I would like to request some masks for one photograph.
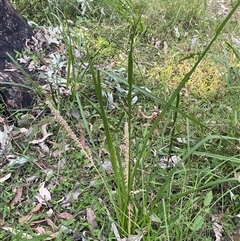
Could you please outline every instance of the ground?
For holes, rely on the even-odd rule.
[[[16,59],[30,71],[37,72],[41,84],[32,88],[38,95],[34,108],[26,113],[20,110],[1,120],[0,142],[1,146],[1,162],[0,187],[2,192],[0,204],[1,238],[7,240],[67,240],[239,240],[239,108],[239,26],[237,10],[220,33],[219,29],[233,7],[223,1],[144,1],[107,1],[78,3],[74,0],[62,5],[34,1],[28,4],[24,0],[15,3],[21,14],[27,18],[35,28],[34,44],[30,43],[23,52],[17,54]],[[218,37],[204,56],[202,54],[217,33]],[[201,61],[190,77],[186,75],[200,59]]]

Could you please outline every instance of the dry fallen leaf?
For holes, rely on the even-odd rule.
[[[105,172],[106,170],[106,173],[111,174],[113,173],[113,169],[112,164],[110,161],[105,161],[102,163],[102,167]]]
[[[4,118],[0,117],[0,123],[5,123],[5,119]]]
[[[66,206],[66,205],[71,203],[75,200],[77,200],[79,195],[80,195],[81,191],[79,184],[80,183],[76,183],[75,185],[75,189],[69,193],[65,195],[65,200],[63,197],[62,201],[59,202],[63,205],[61,206]]]
[[[38,212],[42,206],[42,203],[38,203],[31,211],[30,213],[20,218],[19,219],[19,223],[24,223],[31,219],[31,217],[32,217],[34,213]]]
[[[46,135],[43,137],[43,138],[35,140],[28,142],[31,144],[38,144],[43,142],[50,136],[54,134],[50,133]]]
[[[50,136],[54,134],[52,133],[48,133],[47,130],[47,125],[50,123],[46,123],[42,125],[42,132],[43,138],[35,140],[28,142],[31,144],[36,144],[34,145],[38,144],[43,152],[48,153],[49,153],[49,147],[45,144],[45,140]]]
[[[163,48],[164,54],[167,54],[168,50],[168,45],[166,41],[163,41]]]
[[[160,217],[158,217],[154,214],[153,213],[150,217],[151,221],[157,223],[161,223],[161,220],[158,218]]]
[[[48,218],[46,221],[49,226],[54,230],[57,230],[58,228],[53,222],[52,220]]]
[[[169,157],[168,156],[164,156],[160,158],[159,162],[160,162],[159,164],[161,168],[165,169],[167,168],[171,168],[175,166],[181,159],[179,156],[174,156],[176,155]]]
[[[43,234],[46,233],[45,229],[42,227],[37,227],[33,229],[39,234]]]
[[[0,178],[0,183],[2,183],[9,179],[11,177],[11,173],[9,173],[4,176],[5,177]]]
[[[59,219],[67,219],[65,220],[73,219],[73,217],[70,213],[64,212],[65,213],[60,213],[58,216]]]
[[[6,152],[7,152],[12,148],[11,141],[11,135],[12,127],[10,127],[4,124],[4,131],[0,131],[0,150]]]
[[[37,212],[41,209],[42,205],[42,203],[38,203],[32,210],[31,213],[33,213]]]
[[[213,221],[212,225],[215,236],[215,241],[221,241],[222,239],[222,235],[224,231],[224,230],[223,226],[219,224],[221,221],[221,216],[219,215],[215,215],[213,216],[212,217],[212,221]]]
[[[54,212],[53,209],[50,208],[46,213],[47,213],[48,217],[51,217],[52,216]]]
[[[22,191],[23,191],[23,187],[21,187],[16,190],[16,194],[10,204],[10,207],[14,207],[13,206],[21,201]]]
[[[30,161],[35,162],[36,160],[29,156],[20,156],[22,157],[11,155],[9,155],[5,158],[9,161],[8,166],[13,167],[17,166],[22,165]]]
[[[46,219],[42,219],[40,220],[32,221],[32,222],[28,224],[31,226],[35,226],[33,225],[40,224],[46,222]]]
[[[40,203],[45,203],[50,200],[51,200],[51,195],[48,189],[43,186],[45,185],[42,185],[39,190],[39,195],[38,193],[35,197],[39,202]]]
[[[138,110],[138,114],[141,118],[145,119],[149,119],[154,120],[159,116],[160,112],[161,114],[160,109],[159,111],[156,107],[154,110],[151,115],[147,115],[143,113],[141,107],[139,107]]]
[[[92,233],[97,226],[96,217],[96,216],[92,208],[90,207],[88,208],[86,208],[87,217],[87,221],[90,226],[91,231]]]
[[[121,241],[121,238],[117,227],[115,223],[113,221],[111,225],[111,230],[112,230],[114,234],[116,239],[118,240],[116,241]],[[110,217],[110,213],[108,216]]]
[[[222,226],[216,222],[215,222],[211,225],[213,226],[213,230],[215,235],[215,241],[220,241],[222,240],[222,236],[223,232],[224,231],[223,226]]]
[[[18,222],[20,223],[24,223],[28,221],[29,219],[30,221],[30,219],[33,215],[34,214],[30,213],[26,215],[20,218],[19,218]]]

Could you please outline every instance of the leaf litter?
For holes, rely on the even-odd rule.
[[[22,193],[23,189],[23,187],[19,187],[18,189],[17,187],[16,194],[13,199],[10,203],[10,206],[11,208],[16,204],[21,202]]]
[[[96,216],[94,210],[93,211],[92,207],[87,207],[86,209],[87,219],[88,225],[89,223],[91,233],[94,234],[94,232],[96,228],[98,225],[96,220]]]
[[[48,201],[52,200],[51,199],[51,195],[49,191],[45,186],[44,188],[45,183],[42,183],[40,189],[39,187],[39,192],[35,197],[38,201],[38,202],[46,205]]]
[[[51,187],[62,186],[61,179],[58,184],[58,176],[52,178],[45,177],[50,169],[53,176],[56,168],[64,168],[67,162],[56,161],[64,164],[54,165],[50,168],[48,166],[48,158],[51,157],[58,159],[61,155],[71,148],[66,139],[64,144],[55,142],[54,137],[54,133],[48,130],[50,121],[35,126],[31,124],[38,122],[39,113],[43,113],[38,111],[35,113],[20,116],[17,122],[18,127],[8,125],[4,119],[0,119],[0,125],[2,125],[2,130],[0,133],[0,158],[4,157],[7,162],[3,165],[14,171],[3,174],[0,180],[3,183],[13,178],[13,172],[20,176],[23,170],[33,163],[35,168],[34,170],[39,170],[20,180],[21,186],[16,189],[16,192],[10,204],[11,207],[16,209],[19,216],[18,221],[22,224],[27,223],[38,236],[42,234],[47,234],[48,238],[44,237],[40,240],[50,240],[57,237],[59,231],[72,231],[68,228],[61,224],[60,220],[68,221],[75,219],[75,215],[70,213],[71,205],[78,199],[83,191],[78,182],[72,190],[67,193],[63,193],[63,198],[59,201],[61,208],[60,213],[49,207],[52,203]],[[61,27],[50,28],[44,27],[37,28],[35,36],[27,44],[27,49],[18,59],[19,63],[25,66],[31,72],[38,72],[43,80],[44,85],[40,86],[46,95],[51,95],[51,91],[58,90],[61,96],[71,96],[71,86],[67,86],[67,82],[64,76],[67,68],[66,51],[61,34]],[[96,235],[95,230],[98,226],[96,215],[93,206],[85,209],[86,217],[86,221],[93,236]],[[116,90],[124,95],[128,94],[115,79],[113,85],[111,80],[105,80],[109,89]],[[110,107],[115,109],[118,105],[111,92],[106,92]],[[5,226],[3,229],[13,234],[23,233],[22,231],[14,228]],[[86,51],[74,49],[75,57],[80,58],[86,56]],[[105,161],[102,166],[107,172],[112,173],[111,162]],[[29,187],[35,188],[36,184],[39,186],[38,193],[32,196],[35,200],[31,200],[31,195]],[[23,210],[26,204],[33,207],[27,214],[21,216]],[[80,139],[83,146],[88,144],[80,129]],[[35,61],[33,57],[35,53],[41,53],[41,62]],[[79,113],[72,109],[71,115],[78,120],[80,119]],[[22,236],[29,240],[34,237],[24,232]],[[81,233],[82,240],[89,240],[85,238],[86,230],[83,230]],[[118,69],[119,74],[126,75],[126,69]],[[133,105],[139,100],[136,94],[132,100]],[[27,146],[30,150],[26,155],[23,146]],[[84,71],[88,66],[83,63],[81,67]],[[17,147],[18,152],[13,149],[13,145]],[[48,218],[40,218],[44,216],[47,215]],[[45,175],[44,179],[41,174]]]

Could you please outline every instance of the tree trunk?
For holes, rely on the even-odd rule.
[[[33,30],[28,24],[26,20],[16,11],[8,0],[0,0],[0,91],[2,99],[8,109],[19,109],[31,106],[33,100],[32,93],[27,89],[15,84],[15,83],[29,85],[29,84],[20,71],[14,70],[10,59],[8,56],[9,53],[14,59],[16,51],[21,52],[24,48],[26,39],[30,39],[33,34]]]

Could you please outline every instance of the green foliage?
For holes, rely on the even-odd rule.
[[[208,53],[220,49],[218,39],[239,5],[239,1],[217,28],[211,28],[208,36],[214,36],[210,42],[204,40],[204,44],[188,51],[194,32],[203,33],[207,31],[205,19],[207,15],[207,1],[194,0],[174,1],[117,1],[73,1],[34,1],[28,3],[22,0],[15,3],[22,13],[38,23],[49,23],[60,25],[66,49],[64,64],[66,88],[71,89],[71,96],[61,96],[58,90],[46,94],[47,98],[53,102],[63,118],[69,125],[68,130],[64,129],[62,122],[55,124],[52,117],[50,131],[55,134],[47,144],[54,149],[62,145],[64,150],[56,157],[49,153],[38,152],[39,157],[54,174],[47,177],[44,170],[36,171],[31,164],[26,164],[22,170],[23,176],[38,173],[41,182],[50,184],[52,197],[49,206],[55,210],[54,220],[69,230],[83,233],[87,228],[91,239],[115,240],[119,232],[121,238],[133,238],[145,240],[208,240],[215,235],[212,221],[217,211],[223,215],[218,221],[231,235],[236,216],[239,212],[238,192],[239,186],[239,114],[239,54],[237,49],[229,43],[225,55],[215,59],[222,65],[219,69],[222,78],[216,75],[216,66],[208,57]],[[58,221],[57,214],[66,210],[59,200],[74,189],[78,195],[69,208],[75,219]],[[85,209],[90,206],[94,209],[98,226],[93,230],[89,221],[84,220]],[[17,145],[18,152],[37,154],[31,149],[28,140]],[[19,206],[16,213],[29,212],[32,208],[29,199]],[[72,143],[67,136],[72,130],[83,144],[79,152],[79,143]],[[11,185],[7,185],[2,197],[10,202],[12,195]],[[8,221],[11,214],[5,207],[4,212],[4,222],[15,223],[15,219]],[[12,175],[16,175],[14,186],[21,183],[17,171],[12,171]],[[91,151],[92,160],[86,158],[83,152],[84,148]],[[68,239],[67,235],[60,231],[56,240]],[[229,61],[229,51],[238,58],[233,62]],[[40,119],[40,128],[50,118],[47,112],[46,119]],[[29,188],[29,193],[36,192],[38,183]],[[36,128],[32,138],[38,138],[41,133]],[[77,57],[76,50],[80,53],[87,51],[86,56]],[[31,58],[37,62],[41,56],[36,54]],[[169,47],[164,50],[162,45],[165,39]],[[42,94],[38,87],[34,86],[35,91]],[[19,238],[24,229],[16,223],[20,227]],[[66,162],[64,167],[60,168],[62,161]],[[58,71],[57,63],[53,70]],[[213,78],[205,79],[213,74]],[[46,18],[41,14],[46,12]]]
[[[203,127],[208,129],[208,127],[203,125],[196,120],[180,110],[178,106],[174,107],[174,102],[178,97],[180,92],[196,69],[209,50],[236,9],[238,5],[235,6],[235,7],[219,27],[215,35],[209,44],[205,49],[192,68],[185,76],[173,93],[170,97],[168,101],[164,103],[163,108],[161,112],[146,135],[140,140],[141,146],[139,153],[133,154],[132,149],[132,137],[134,130],[132,121],[132,92],[133,88],[138,88],[139,91],[156,101],[157,97],[138,87],[133,84],[133,45],[130,46],[128,61],[128,74],[127,80],[118,76],[114,76],[114,78],[118,78],[120,82],[124,83],[128,85],[128,93],[126,114],[128,131],[127,132],[128,138],[124,137],[126,144],[125,151],[128,156],[124,158],[120,154],[114,142],[115,136],[110,130],[110,126],[104,107],[104,102],[102,96],[101,80],[99,73],[95,73],[90,57],[89,56],[90,67],[96,92],[100,106],[100,111],[103,122],[108,145],[108,149],[110,153],[110,159],[113,167],[117,190],[118,202],[112,200],[117,216],[118,222],[124,232],[128,234],[134,233],[138,229],[143,227],[139,226],[142,220],[143,224],[150,221],[149,219],[152,212],[150,211],[147,215],[145,212],[145,217],[138,214],[142,203],[137,203],[134,199],[132,193],[136,191],[133,185],[138,177],[137,171],[141,165],[142,161],[146,158],[148,148],[151,137],[159,124],[162,120],[165,114],[172,110],[175,112],[175,122],[179,113],[190,119],[197,124],[201,124]],[[231,179],[226,179],[209,182],[203,185],[197,185],[194,189],[168,197],[169,201],[163,203],[163,215],[166,217],[161,217],[161,212],[157,214],[160,215],[159,219],[165,219],[167,224],[165,231],[168,237],[168,240],[170,240],[168,224],[173,225],[175,218],[168,220],[166,216],[167,206],[177,200],[192,194],[199,190],[203,190],[207,187],[213,187],[221,183],[234,182],[237,180],[233,178]],[[165,192],[169,189],[169,185],[181,163],[186,160],[189,159],[192,154],[211,139],[221,139],[222,137],[216,135],[214,136],[210,136],[200,141],[183,155],[180,162],[171,170],[167,176],[166,180],[162,183],[157,195],[157,200],[163,199],[165,196]],[[191,225],[191,230],[194,232],[199,231],[202,227],[204,223],[204,217],[199,214],[193,219],[193,223]],[[204,207],[209,206],[212,200],[212,195],[210,192],[204,202]],[[142,191],[142,200],[146,200],[147,198]],[[169,155],[169,159],[172,152],[171,146],[170,144]],[[130,204],[134,206],[133,210],[129,211]],[[131,159],[135,159],[134,165],[131,165]],[[164,102],[159,99],[160,104]],[[123,171],[127,169],[127,174]],[[131,36],[135,36],[134,32]],[[131,42],[133,44],[133,38]]]
[[[56,0],[52,0],[48,1],[44,0],[39,0],[41,1],[34,0],[30,2],[23,0],[17,1],[13,0],[12,3],[17,8],[19,12],[30,20],[40,25],[47,24],[51,25],[52,24],[57,24],[56,20],[56,16],[57,16],[65,20],[70,20],[74,22],[79,18],[84,18],[82,17],[91,18],[99,18],[101,15],[101,11],[102,5],[101,1],[97,1],[85,0],[84,1],[78,0],[61,0],[63,1]]]

